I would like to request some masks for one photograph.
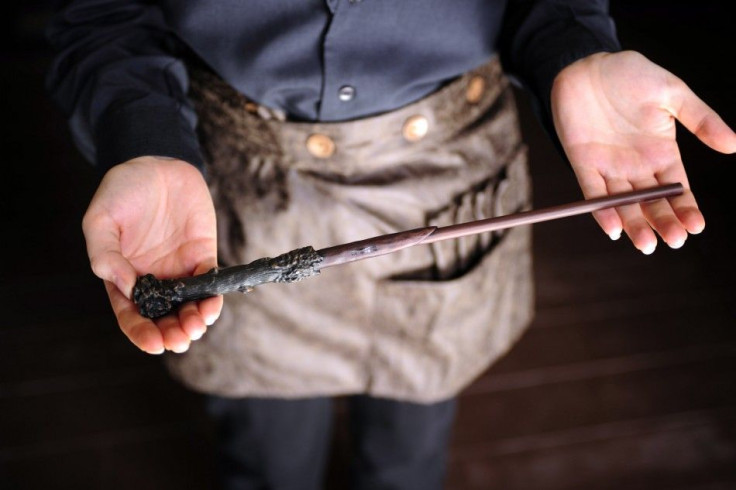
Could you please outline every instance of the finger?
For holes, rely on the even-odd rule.
[[[212,325],[216,322],[220,315],[223,307],[224,299],[222,295],[206,299],[199,302],[198,306],[201,317],[203,318],[206,325]]]
[[[165,348],[173,352],[180,353],[187,351],[190,345],[190,339],[186,332],[183,330],[177,314],[170,314],[156,321],[159,329],[160,329],[163,336],[163,343]]]
[[[694,134],[704,143],[715,150],[724,153],[736,153],[736,135],[715,111],[714,111],[704,102],[683,82],[680,80],[674,93],[674,99],[672,103],[674,108],[671,112],[686,128]]]
[[[657,199],[657,200],[641,203],[641,208],[644,216],[650,225],[671,248],[680,248],[685,242],[687,238],[687,231],[676,215],[670,203],[665,199]],[[651,188],[660,184],[653,176],[652,178],[635,182],[632,187],[637,190]]]
[[[641,206],[638,203],[629,205],[617,207],[616,210],[622,222],[624,231],[637,249],[648,255],[654,252],[657,243],[657,239],[649,224],[643,214]],[[608,191],[612,194],[628,192],[632,191],[633,187],[631,183],[620,180],[612,180],[607,182]]]
[[[87,251],[91,267],[95,275],[106,281],[113,282],[126,298],[130,299],[137,275],[135,269],[126,258],[122,255],[120,245],[120,236],[118,228],[110,219],[103,216],[98,216],[87,214],[83,221],[83,231],[86,239]]]
[[[141,316],[138,311],[135,305],[123,295],[121,291],[112,282],[106,281],[104,283],[109,297],[112,308],[122,332],[127,336],[130,341],[140,349],[150,354],[161,354],[164,350],[164,345],[162,333],[156,325],[152,321]]]
[[[590,199],[604,196],[608,194],[606,183],[602,176],[597,171],[591,170],[581,170],[576,172],[579,184],[585,198]],[[616,240],[620,238],[623,227],[621,220],[615,209],[605,209],[592,213],[595,219],[603,230],[611,239]]]
[[[669,198],[669,203],[680,222],[689,233],[694,234],[701,233],[705,227],[705,219],[698,206],[694,195],[690,189],[684,169],[681,165],[669,167],[656,175],[657,180],[662,184],[674,183],[678,182],[682,183],[684,187],[684,191],[681,195]]]
[[[203,318],[206,326],[212,325],[219,318],[223,305],[223,297],[220,295],[215,297],[205,299],[198,302],[198,308],[201,318]],[[216,259],[212,259],[201,264],[195,271],[195,275],[205,273],[215,267],[216,267]]]
[[[167,349],[179,353],[185,352],[189,348],[191,341],[200,339],[206,331],[206,317],[202,315],[196,302],[190,302],[182,306],[177,313],[168,316],[159,321],[159,326],[162,330],[164,338],[164,343]],[[213,268],[214,258],[201,263],[194,271],[194,275],[202,274]],[[219,309],[214,313],[219,313]]]
[[[190,341],[198,340],[205,333],[206,329],[205,321],[200,312],[195,302],[185,304],[181,307],[178,313],[179,321],[182,329],[188,336]]]

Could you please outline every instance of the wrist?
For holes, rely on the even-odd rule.
[[[562,69],[554,78],[551,89],[552,99],[554,100],[555,96],[555,92],[570,85],[574,85],[582,78],[589,78],[593,72],[597,70],[597,66],[606,58],[614,54],[609,52],[598,52],[586,56],[571,63]]]

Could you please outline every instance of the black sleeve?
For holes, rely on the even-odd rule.
[[[159,8],[145,1],[107,0],[73,0],[60,7],[48,27],[47,36],[57,54],[47,75],[47,90],[68,116],[73,138],[84,156],[104,171],[117,164],[138,156],[152,155],[178,158],[202,168],[202,159],[195,132],[196,116],[186,97],[188,79],[185,66],[178,56],[183,47],[168,28]]]
[[[535,108],[540,114],[543,123],[550,134],[554,136],[551,114],[550,101],[551,88],[555,77],[563,68],[575,61],[596,52],[615,52],[621,49],[615,30],[614,22],[608,14],[608,0],[509,0],[504,18],[499,44],[499,50],[504,69],[534,96]]]

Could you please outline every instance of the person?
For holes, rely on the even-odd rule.
[[[48,29],[58,54],[47,79],[49,89],[68,116],[76,144],[105,173],[82,222],[92,269],[104,282],[121,331],[142,351],[153,354],[173,351],[167,360],[172,373],[190,387],[209,394],[208,409],[218,424],[222,483],[227,488],[319,488],[327,452],[331,395],[348,395],[355,445],[354,488],[441,488],[456,394],[512,345],[531,319],[532,295],[528,229],[421,247],[330,271],[300,284],[264,286],[244,296],[208,298],[154,322],[140,316],[129,298],[137,276],[147,272],[165,278],[195,274],[312,244],[317,248],[429,224],[442,225],[524,210],[529,206],[529,180],[508,79],[527,87],[550,134],[558,139],[586,199],[680,181],[686,193],[668,200],[596,212],[595,219],[612,240],[625,233],[640,252],[653,253],[659,236],[670,248],[682,247],[688,235],[702,232],[705,223],[690,188],[675,138],[676,120],[717,152],[736,153],[736,135],[683,81],[637,52],[621,51],[605,1],[559,0],[442,2],[438,0],[331,0],[251,2],[76,0],[64,3]]]

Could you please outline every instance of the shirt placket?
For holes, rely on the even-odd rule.
[[[349,15],[359,15],[354,9],[363,7],[363,0],[326,0],[328,7],[333,14],[323,42],[323,80],[318,119],[327,121],[349,119],[354,110],[353,104],[359,96],[359,81],[355,79],[345,60],[345,56],[352,56],[356,54],[347,52],[343,47],[339,33],[345,32],[339,26]]]

